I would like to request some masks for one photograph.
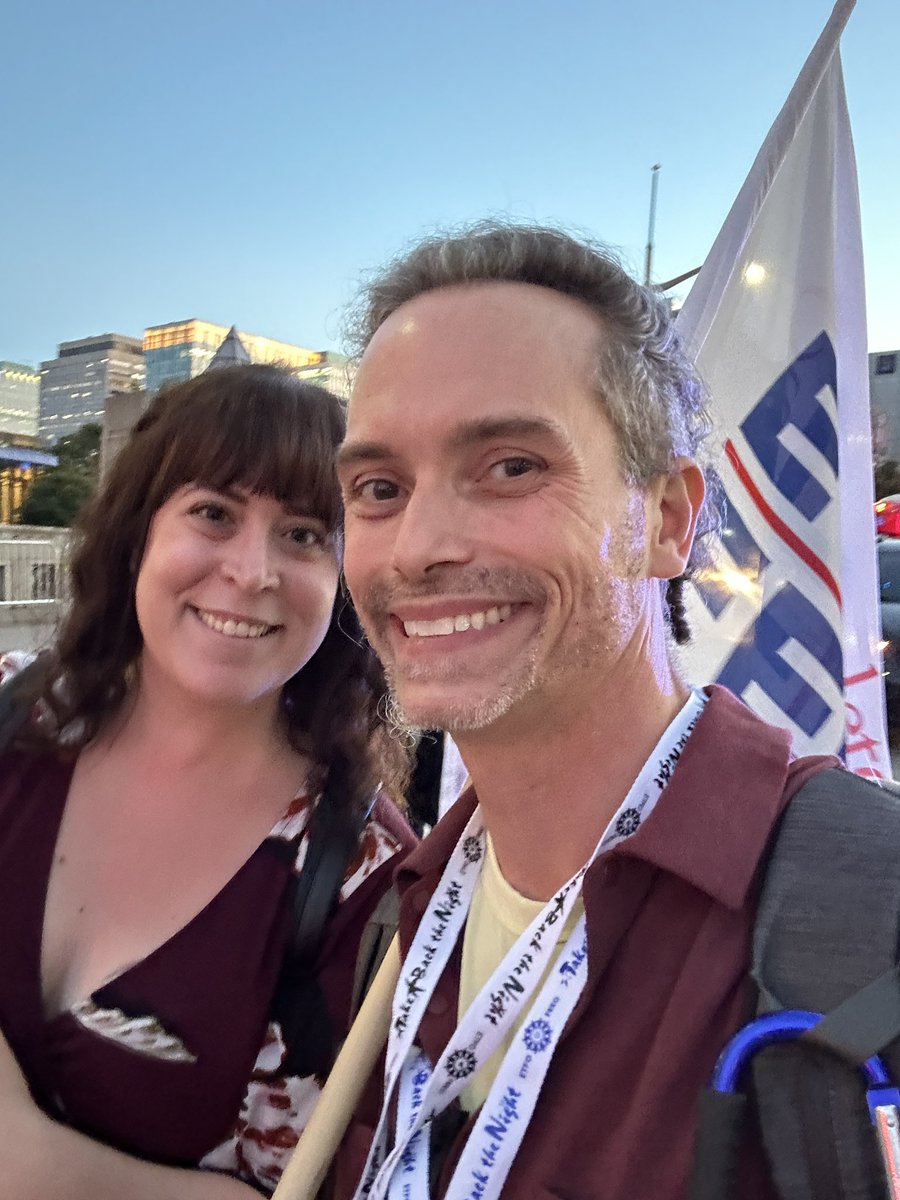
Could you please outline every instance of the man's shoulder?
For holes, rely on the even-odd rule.
[[[842,842],[845,852],[877,853],[895,861],[900,872],[900,855],[895,838],[900,837],[900,791],[896,783],[862,777],[843,768],[837,760],[817,756],[798,759],[791,764],[789,783],[790,804],[786,808],[779,837],[809,840],[830,837]]]

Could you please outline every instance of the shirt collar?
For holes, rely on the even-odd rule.
[[[791,764],[791,734],[766,723],[726,689],[714,685],[706,689],[709,700],[681,756],[666,791],[650,818],[628,839],[614,848],[614,854],[643,860],[685,880],[732,910],[743,907],[774,824],[783,806]]]
[[[715,685],[706,689],[709,700],[681,756],[664,796],[650,818],[630,837],[615,847],[611,854],[640,859],[680,877],[731,909],[743,907],[773,826],[790,792],[789,777],[803,774],[811,759],[792,763],[790,734],[763,721],[727,690]],[[405,860],[396,875],[402,888],[427,875],[442,871],[478,801],[473,786],[467,789],[430,834]],[[816,760],[815,767],[836,764],[832,758]]]

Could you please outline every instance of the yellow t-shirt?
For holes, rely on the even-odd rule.
[[[546,902],[527,898],[512,888],[502,875],[490,836],[487,834],[487,849],[483,870],[475,888],[463,938],[463,942],[458,1015],[460,1019],[516,941],[545,906]],[[502,1061],[525,1016],[530,1003],[497,1050],[478,1072],[460,1095],[460,1103],[466,1112],[472,1112],[484,1103]],[[580,895],[559,935],[555,948],[532,999],[537,995],[564,944],[584,910]]]

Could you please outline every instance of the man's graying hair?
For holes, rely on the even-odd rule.
[[[698,538],[685,576],[668,582],[665,598],[674,638],[681,643],[690,639],[683,598],[684,580],[707,560],[701,537],[718,525],[716,477],[702,461],[702,446],[712,427],[705,387],[684,351],[665,300],[656,290],[638,285],[609,248],[586,239],[579,240],[556,228],[488,221],[461,230],[428,238],[395,261],[367,285],[349,331],[356,351],[361,355],[382,323],[403,304],[430,290],[481,282],[519,282],[548,288],[580,300],[600,318],[608,335],[598,341],[595,381],[598,396],[617,433],[622,470],[625,480],[639,488],[672,469],[676,457],[684,454],[706,466],[708,497],[698,523]]]

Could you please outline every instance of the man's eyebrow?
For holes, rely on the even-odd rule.
[[[345,441],[339,449],[336,458],[336,466],[340,468],[372,462],[392,459],[397,457],[386,444],[373,441]]]
[[[462,423],[452,434],[448,443],[450,449],[466,449],[487,441],[528,437],[551,438],[560,445],[569,446],[570,439],[562,426],[548,418],[512,416],[479,418]],[[342,468],[373,462],[382,462],[397,459],[397,454],[387,444],[374,441],[346,441],[337,453],[337,467]]]
[[[450,441],[451,447],[464,449],[486,441],[532,437],[550,438],[559,443],[568,445],[570,440],[562,426],[549,418],[512,416],[508,417],[487,417],[465,422],[455,431]]]

